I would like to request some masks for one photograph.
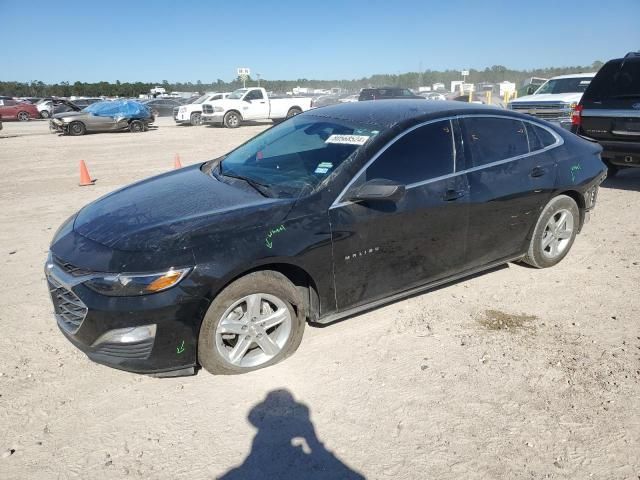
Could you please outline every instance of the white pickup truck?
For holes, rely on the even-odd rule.
[[[595,73],[582,73],[553,77],[538,88],[533,94],[524,96],[514,100],[507,105],[509,109],[534,116],[560,125],[564,128],[570,129],[571,123],[571,115],[575,107],[579,102],[585,90],[595,75]]]
[[[228,128],[238,128],[244,120],[268,120],[279,121],[298,114],[311,108],[311,98],[299,97],[270,97],[264,88],[241,88],[231,93],[226,99],[206,102],[203,105],[202,122],[208,124],[223,125]]]
[[[230,93],[221,93],[213,92],[211,93],[206,93],[191,103],[180,106],[173,109],[173,116],[176,123],[180,124],[201,125],[202,103],[223,99],[227,97]]]

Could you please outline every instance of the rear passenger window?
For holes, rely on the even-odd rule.
[[[453,173],[454,158],[453,137],[451,123],[447,120],[425,125],[410,132],[399,139],[383,152],[365,171],[365,181],[378,178],[391,180],[406,185],[431,179]]]
[[[470,156],[471,166],[475,167],[529,153],[529,147],[524,125],[522,121],[505,118],[491,117],[469,117],[462,120],[462,130],[465,152]]]
[[[541,150],[549,146],[554,144],[556,141],[555,137],[548,131],[540,127],[534,125],[527,122],[525,122],[530,151],[534,152],[538,150]]]

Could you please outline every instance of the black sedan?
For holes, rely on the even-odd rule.
[[[185,100],[179,99],[175,99],[160,98],[156,99],[152,99],[141,102],[144,104],[151,110],[155,117],[164,116],[173,116],[173,111],[175,107],[183,106]]]
[[[129,371],[169,375],[193,373],[199,364],[212,373],[239,374],[279,362],[297,350],[306,323],[327,323],[511,261],[522,261],[539,268],[554,266],[567,255],[595,203],[597,190],[607,171],[600,158],[601,147],[543,121],[517,113],[474,104],[387,100],[336,105],[308,111],[270,128],[223,157],[147,179],[95,201],[64,222],[53,239],[45,269],[59,327],[63,334],[94,361]]]

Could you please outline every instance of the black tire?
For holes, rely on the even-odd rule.
[[[304,331],[306,315],[302,307],[303,303],[300,292],[283,274],[273,271],[257,271],[246,275],[233,282],[217,295],[209,307],[201,326],[198,343],[198,358],[200,365],[213,374],[240,374],[266,367],[282,361],[296,351],[301,342]],[[268,361],[256,366],[237,366],[230,363],[218,350],[218,345],[216,339],[216,333],[226,311],[242,298],[256,293],[274,296],[281,300],[288,310],[290,317],[290,331],[280,351]],[[258,348],[257,344],[251,343],[252,347],[247,353]],[[234,341],[239,342],[239,334]],[[243,314],[240,320],[245,319]]]
[[[50,114],[48,110],[42,110],[40,113],[41,118],[46,119],[50,117]]]
[[[580,212],[576,203],[570,196],[560,195],[551,200],[542,211],[535,227],[527,253],[522,261],[536,268],[547,268],[556,265],[567,255],[575,240],[580,224]],[[561,239],[557,238],[553,227],[550,226],[550,221],[554,218],[554,223],[562,218],[563,213],[571,216],[571,233],[564,229],[556,234],[569,237]],[[558,242],[558,251],[554,254],[552,245],[544,246],[549,239],[553,243]],[[565,227],[569,226],[569,217],[564,222]],[[563,227],[559,224],[558,228]]]
[[[80,136],[85,134],[86,133],[86,129],[85,125],[81,122],[75,121],[77,122],[72,122],[68,127],[68,133],[73,136]]]
[[[190,125],[195,126],[203,125],[202,124],[201,113],[197,112],[195,112],[191,114],[190,119]]]
[[[223,120],[223,124],[228,128],[238,128],[241,124],[242,118],[238,112],[234,111],[228,111],[224,116]]]
[[[139,120],[134,120],[130,122],[129,127],[130,132],[135,133],[143,132],[145,130],[145,126],[143,122]]]
[[[30,116],[28,112],[23,111],[19,111],[16,117],[18,121],[28,121],[30,120]]]
[[[296,107],[291,107],[293,108],[290,108],[287,114],[286,118],[289,118],[299,114],[303,112],[302,111],[300,108]]]

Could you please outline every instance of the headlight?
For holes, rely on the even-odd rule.
[[[103,277],[94,278],[84,283],[87,287],[99,293],[110,296],[134,296],[150,294],[162,291],[172,287],[179,283],[189,272],[192,268],[184,268],[182,269],[171,269],[165,272],[150,274],[126,274],[106,275]]]
[[[214,112],[223,112],[224,110],[224,108],[220,106],[214,106],[213,108]]]

